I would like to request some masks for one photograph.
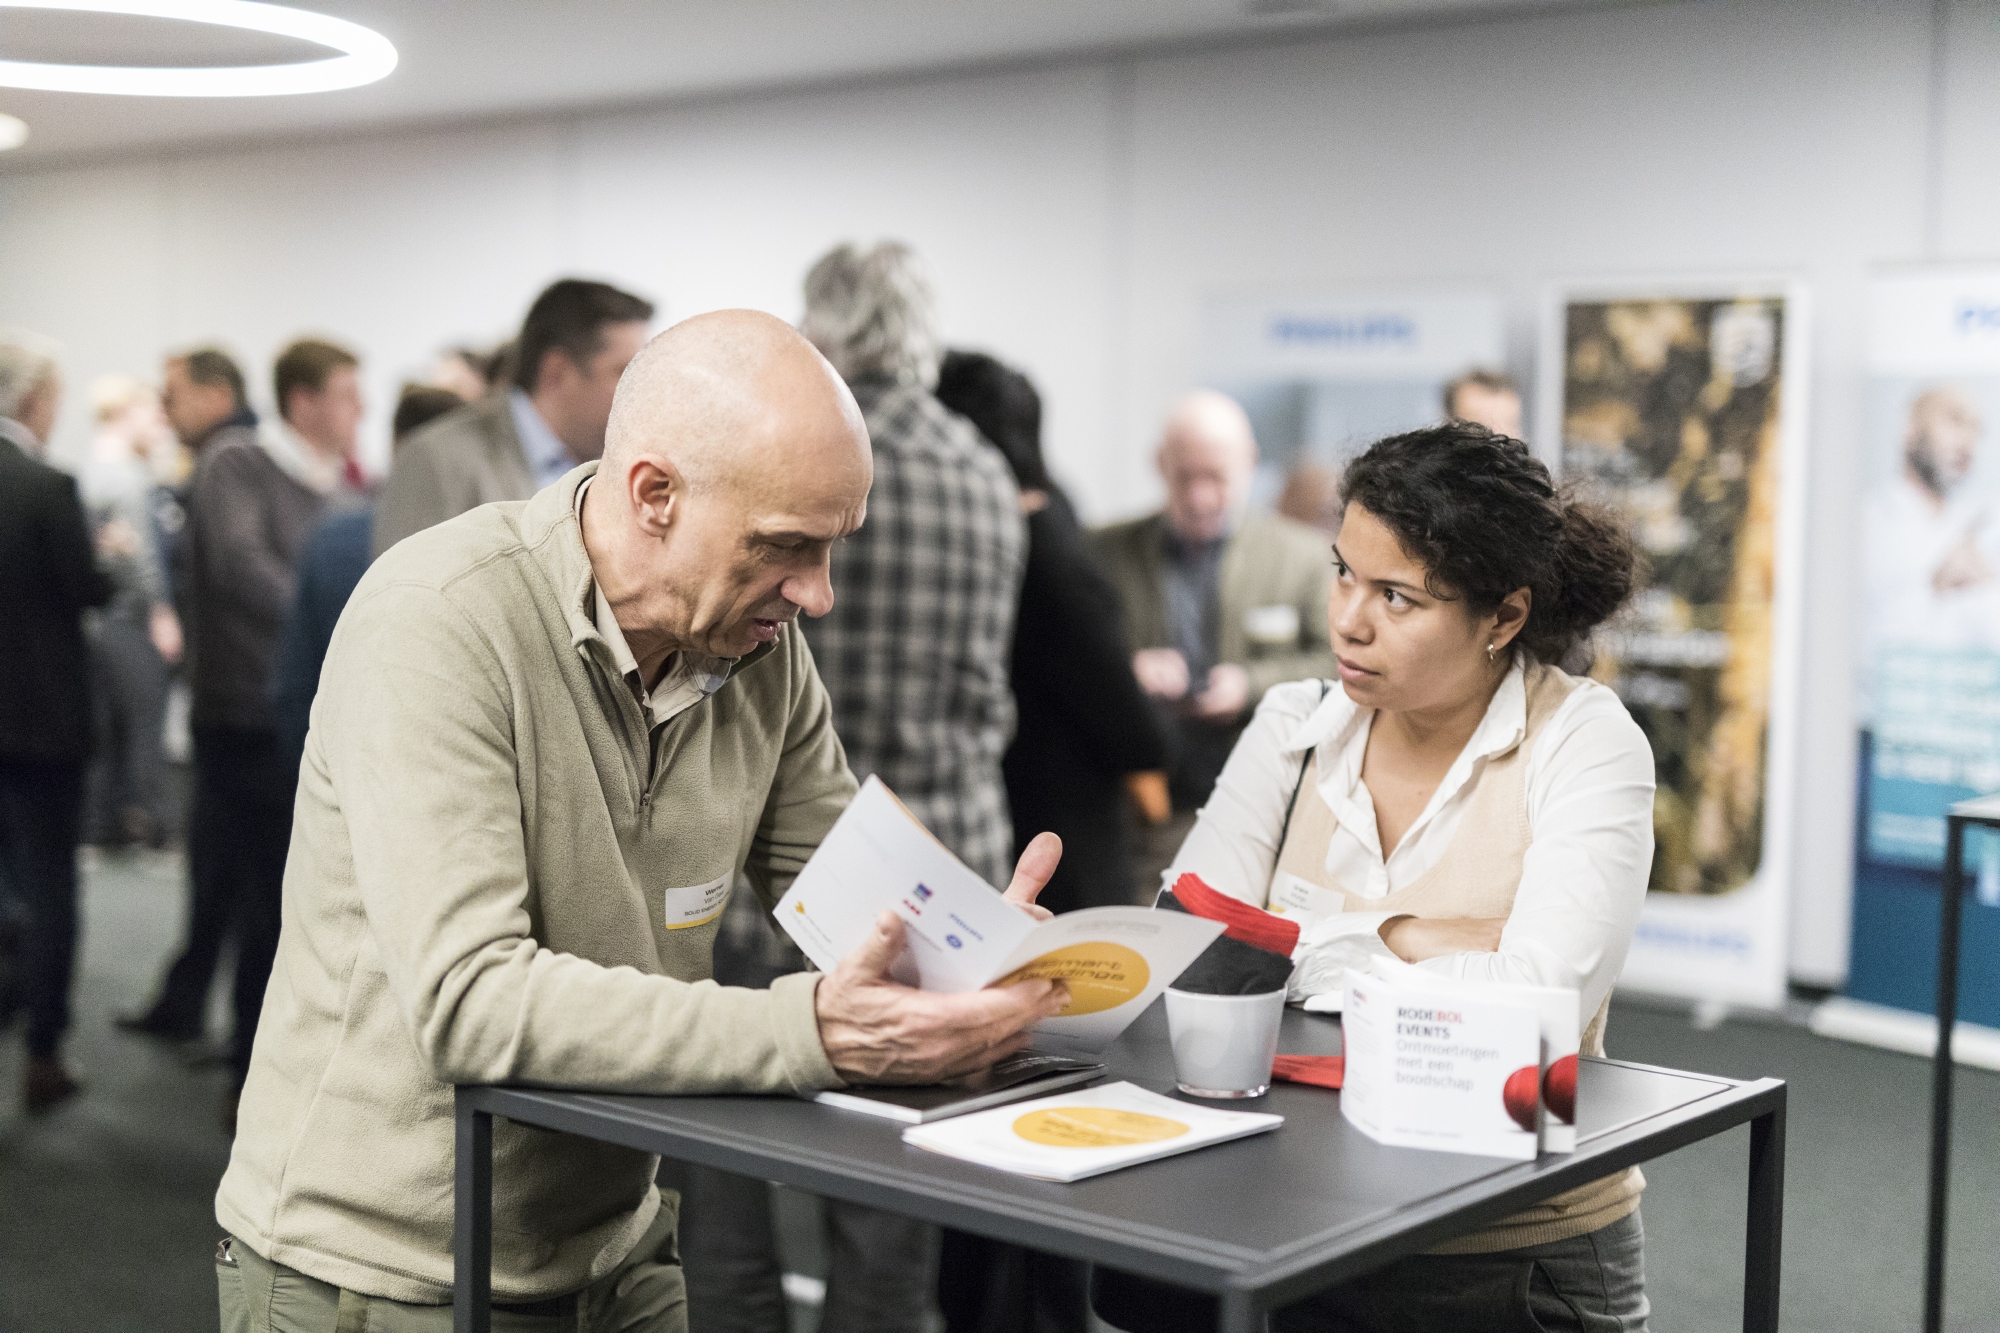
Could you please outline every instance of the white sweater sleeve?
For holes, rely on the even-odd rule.
[[[1464,979],[1578,989],[1584,1018],[1594,1015],[1622,969],[1645,898],[1653,853],[1654,760],[1646,737],[1611,690],[1587,683],[1573,693],[1537,737],[1527,773],[1527,802],[1531,836],[1517,893],[1497,951],[1460,953],[1426,961],[1420,966]]]

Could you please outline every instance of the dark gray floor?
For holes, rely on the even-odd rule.
[[[228,1149],[216,1120],[224,1075],[110,1028],[111,1014],[142,1002],[179,925],[180,869],[171,857],[93,860],[87,878],[85,943],[73,1055],[91,1085],[84,1098],[39,1121],[18,1112],[19,1039],[0,1039],[0,1333],[206,1333],[216,1327],[210,1257],[217,1235],[209,1204]],[[1682,1014],[1623,1005],[1615,1013],[1609,1045],[1622,1058],[1737,1076],[1775,1075],[1792,1081],[1784,1325],[1811,1333],[1887,1333],[1917,1326],[1929,1065],[1913,1058],[1819,1039],[1793,1026],[1744,1020],[1697,1032]],[[1746,1130],[1656,1162],[1644,1206],[1655,1328],[1677,1333],[1738,1328]],[[1968,1071],[1961,1076],[1950,1308],[1954,1328],[2000,1330],[2000,1076]]]

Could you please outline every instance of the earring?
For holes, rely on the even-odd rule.
[[[1495,663],[1497,652],[1497,648],[1495,644],[1489,643],[1486,653],[1489,665]]]

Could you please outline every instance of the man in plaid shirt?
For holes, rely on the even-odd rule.
[[[1015,723],[1007,666],[1025,554],[1025,532],[1015,483],[999,453],[932,395],[941,354],[931,293],[913,252],[892,242],[864,252],[845,244],[821,259],[807,277],[804,331],[848,381],[871,433],[875,470],[865,523],[831,552],[832,612],[803,624],[832,703],[836,728],[857,778],[876,773],[941,841],[991,884],[1004,885],[1013,871],[1014,844],[1000,764]]]
[[[1007,665],[1025,556],[1025,529],[1012,476],[1000,454],[932,396],[941,357],[932,297],[913,253],[898,244],[863,251],[844,245],[824,257],[808,274],[803,330],[848,382],[864,414],[873,446],[874,476],[863,527],[831,549],[832,611],[821,619],[799,618],[832,701],[834,725],[856,777],[877,773],[937,836],[990,884],[1011,879],[1014,846],[1000,762],[1015,725]],[[720,1333],[770,1333],[784,1326],[785,1308],[766,1186],[705,1167],[677,1167],[691,1326]],[[829,1199],[823,1205],[828,1281],[818,1326],[822,1333],[920,1333],[932,1308],[940,1234],[927,1223]]]

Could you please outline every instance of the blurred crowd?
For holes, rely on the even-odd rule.
[[[173,352],[151,378],[107,375],[88,386],[91,443],[67,472],[44,456],[65,392],[60,349],[29,332],[0,331],[0,721],[0,1025],[25,1020],[25,1106],[41,1113],[82,1091],[61,1053],[77,938],[77,848],[186,847],[187,890],[179,947],[147,1006],[118,1020],[136,1037],[197,1042],[227,958],[232,1021],[227,1050],[240,1087],[275,949],[297,774],[322,664],[346,603],[374,557],[401,539],[485,503],[521,501],[602,453],[614,389],[655,322],[652,302],[602,282],[563,278],[536,297],[513,340],[492,351],[452,348],[398,396],[388,475],[370,478],[360,466],[361,350],[302,337],[270,366],[270,418],[254,410],[244,365],[218,345]],[[1161,511],[1091,532],[1043,459],[1041,397],[1027,376],[990,354],[944,347],[932,288],[917,254],[893,243],[832,249],[805,276],[801,328],[853,388],[876,454],[866,525],[832,554],[833,611],[802,625],[833,703],[835,724],[856,777],[878,774],[970,867],[1000,885],[1030,836],[1053,829],[1066,853],[1040,901],[1057,911],[1149,900],[1264,690],[1282,681],[1332,675],[1326,620],[1338,477],[1332,465],[1301,461],[1269,515],[1247,505],[1258,447],[1244,409],[1216,391],[1191,392],[1167,417],[1156,452],[1166,498]],[[951,1329],[1083,1328],[1082,1267],[843,1204],[827,1207],[832,1273],[821,1328],[915,1328],[940,1291]],[[683,1229],[694,1328],[782,1329],[785,1311],[763,1186],[692,1169],[676,1182],[701,1224]],[[1521,398],[1507,377],[1477,370],[1448,385],[1442,412],[1518,436]],[[752,981],[721,958],[718,980]]]

